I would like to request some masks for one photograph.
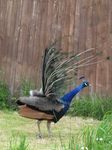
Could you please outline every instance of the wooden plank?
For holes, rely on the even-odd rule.
[[[108,42],[107,40],[108,47],[107,45],[108,52],[108,56],[111,56],[112,59],[112,49],[111,38],[112,40],[111,28],[112,18],[111,20],[112,14],[112,5],[111,0],[108,0],[106,4],[107,18],[107,33],[106,31],[107,35]],[[109,68],[109,73],[108,82],[109,89],[108,93],[109,91],[109,96],[111,96],[112,82],[112,61],[107,62],[110,64],[107,64]]]
[[[2,62],[2,55],[3,49],[2,51],[3,45],[3,27],[4,17],[3,8],[3,4],[1,0],[0,3],[0,69],[2,65],[1,66]]]
[[[87,24],[86,25],[87,21],[87,8],[83,9],[81,8],[86,5],[87,5],[87,4],[86,0],[82,1],[84,2],[80,1],[80,22],[79,37],[79,52],[80,52],[86,49],[85,45],[86,43],[86,38]],[[85,67],[81,67],[83,68],[79,69],[78,73],[78,77],[85,75],[86,75],[85,72]],[[83,95],[81,94],[87,90],[87,88],[83,90],[80,92],[80,95]],[[84,59],[85,57],[84,53],[80,58],[80,59]],[[83,82],[81,81],[80,80],[78,84],[81,84]]]
[[[14,38],[12,52],[12,62],[11,66],[10,79],[10,84],[9,82],[10,86],[10,90],[13,95],[14,91],[14,84],[19,85],[20,81],[20,76],[17,72],[17,76],[16,74],[17,70],[19,73],[20,71],[18,67],[18,63],[17,59],[18,55],[18,46],[20,33],[21,27],[21,23],[22,9],[23,5],[22,1],[18,1],[17,6],[17,13],[15,27]],[[17,91],[16,92],[17,94]]]
[[[48,3],[45,1],[46,2],[42,1],[41,2],[40,17],[39,28],[40,32],[39,37],[39,44],[38,51],[39,49],[38,62],[39,66],[38,67],[38,82],[39,80],[38,84],[40,85],[41,83],[41,77],[40,79],[41,75],[42,63],[42,56],[46,45],[45,42],[46,28],[47,15],[49,14],[47,14],[48,10]]]
[[[76,0],[75,7],[75,17],[74,15],[75,19],[74,17],[75,21],[74,32],[74,53],[78,53],[79,51],[79,44],[80,46],[79,39],[80,33],[81,19],[81,4],[80,6],[81,1],[77,0]],[[75,86],[79,85],[80,84],[79,80],[77,81]],[[76,97],[78,98],[79,97],[79,93]],[[79,73],[77,75],[79,78]]]
[[[110,23],[110,19],[108,18],[110,18],[109,11],[110,9],[111,11],[111,7],[109,10],[110,4],[109,6],[109,0],[105,1],[105,54],[106,52],[105,57],[107,57],[109,52],[110,46],[110,39],[109,41],[110,35],[110,31],[109,27]],[[108,61],[105,62],[106,72],[106,92],[108,95],[108,91],[110,90],[110,77],[109,79],[110,68],[109,70],[110,62]]]
[[[68,51],[71,52],[75,53],[73,52],[75,51],[74,48],[74,32],[75,28],[74,30],[75,22],[75,9],[76,1],[74,1],[70,0],[70,12],[69,17],[70,15],[69,26],[69,31],[68,35],[69,37],[67,39],[69,43],[68,47]],[[76,86],[76,83],[75,78],[73,78],[73,81],[72,79],[71,84],[69,90],[70,92],[70,90],[76,88],[73,86]],[[73,70],[72,75],[74,77],[74,72]]]
[[[35,34],[34,49],[34,53],[33,57],[34,55],[33,59],[34,71],[35,71],[34,76],[35,74],[35,80],[37,84],[38,90],[40,86],[40,73],[39,69],[40,71],[39,65],[40,67],[39,61],[40,47],[40,33],[41,19],[41,3],[38,1],[36,1],[35,8],[35,12],[36,10],[35,15],[35,24],[36,22],[35,27]]]
[[[5,76],[4,77],[5,73],[4,75],[5,72],[5,67],[6,65],[4,55],[5,48],[4,50],[5,45],[4,47],[4,40],[7,44],[6,33],[6,13],[7,5],[7,1],[3,2],[2,0],[1,2],[1,30],[0,28],[1,32],[1,54],[0,52],[1,58],[0,56],[1,60],[1,68],[4,73],[2,75],[3,79]]]
[[[75,27],[74,38],[74,44],[75,42],[74,48],[75,52],[78,52],[79,48],[79,35],[81,23],[80,23],[81,9],[82,9],[80,3],[80,2],[81,1],[77,0],[76,1],[75,8],[76,6],[75,11],[75,25],[74,29]]]
[[[62,35],[62,46],[63,50],[68,52],[68,46],[69,32],[69,27],[70,13],[70,1],[66,1],[65,15],[64,20],[65,18],[64,23]],[[63,13],[63,15],[64,15],[64,14]]]
[[[97,30],[97,40],[99,44],[103,46],[102,49],[103,47],[103,53],[106,54],[105,51],[105,46],[104,41],[101,40],[104,39],[105,39],[106,27],[106,19],[105,21],[106,14],[105,7],[106,9],[105,1],[101,1],[100,4],[99,17],[100,15],[99,20],[99,22]],[[104,62],[103,64],[97,64],[96,73],[97,73],[96,76],[96,91],[100,93],[102,92],[100,91],[105,91],[106,93],[106,81],[105,83],[106,79],[105,81],[106,75],[106,71],[105,73],[106,69],[105,71],[106,67]],[[102,75],[101,73],[101,76],[99,71],[98,73],[98,67],[100,65]]]
[[[46,28],[46,36],[45,34],[46,40],[46,45],[44,46],[49,46],[51,44],[52,38],[52,28],[53,18],[56,19],[57,15],[57,11],[58,7],[57,9],[58,2],[57,1],[55,2],[52,0],[53,1],[48,1],[47,17]],[[53,17],[54,11],[56,11],[56,18],[54,15]]]
[[[92,26],[91,31],[92,37],[91,41],[92,39],[92,45],[90,46],[95,47],[97,43],[97,27],[98,19],[99,15],[98,17],[98,11],[95,4],[95,1],[92,1],[91,4],[89,4],[92,8]],[[93,88],[93,94],[96,90],[96,64],[94,65],[92,65],[91,70],[91,81]]]
[[[85,32],[86,36],[85,34],[86,38],[85,45],[85,49],[88,49],[92,47],[91,44],[92,46],[92,39],[91,41],[92,36],[91,31],[92,15],[92,7],[90,7],[91,3],[91,1],[89,0],[87,0],[86,3],[87,4],[82,6],[82,10],[85,9],[85,13],[87,13],[85,15],[87,16],[86,21],[86,34]],[[91,74],[90,70],[92,66],[86,66],[84,71],[85,79],[91,84],[92,84],[91,81]],[[87,89],[86,87],[86,91],[88,94],[89,92],[92,97],[92,92],[93,92],[91,87],[88,87]],[[85,57],[90,57],[92,54],[90,52],[84,55],[86,56],[83,57],[87,58]]]
[[[52,43],[50,42],[53,42],[57,40],[57,34],[58,30],[57,32],[58,28],[58,22],[59,8],[59,0],[55,1],[53,1],[53,3],[52,8],[53,6],[52,10],[52,14],[51,19],[49,16],[48,18],[47,28],[48,30],[49,26],[51,26],[50,30],[51,29],[50,33],[52,37],[50,37],[52,38],[48,41],[49,40],[45,41],[49,43],[46,43],[47,45]],[[48,35],[49,35],[47,30],[46,35],[46,39]],[[49,7],[51,9],[49,6],[48,9],[49,11]],[[51,13],[47,14],[50,15],[50,14]]]
[[[26,31],[26,32],[28,35],[28,37],[25,37],[25,44],[26,42],[25,48],[27,44],[27,47],[26,52],[27,52],[26,57],[24,52],[24,55],[23,62],[27,62],[25,64],[26,68],[26,72],[24,72],[25,76],[28,81],[29,77],[32,77],[34,68],[32,63],[33,59],[34,45],[35,28],[35,18],[34,13],[35,5],[35,1],[33,1],[29,0],[27,11],[28,11],[27,16],[28,14],[27,18],[28,16],[28,25]],[[24,67],[24,64],[23,65]]]
[[[11,7],[10,9],[8,8],[10,11],[10,14],[9,12],[7,13],[11,15],[9,16],[8,14],[8,19],[10,20],[9,23],[8,31],[9,33],[8,32],[9,36],[8,34],[9,40],[9,41],[7,49],[7,61],[6,59],[7,63],[7,72],[8,78],[7,79],[9,84],[10,82],[10,77],[11,69],[13,61],[12,62],[12,57],[13,49],[12,51],[13,47],[13,44],[15,40],[14,38],[15,30],[15,26],[16,22],[17,10],[16,12],[17,8],[17,1],[9,1],[9,6],[8,7],[12,6]],[[11,8],[13,10],[10,10]]]

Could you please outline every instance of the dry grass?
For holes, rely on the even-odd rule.
[[[46,123],[44,120],[41,124],[41,130],[43,137],[43,139],[41,139],[37,136],[36,136],[38,131],[37,128],[36,121],[20,117],[17,112],[6,112],[0,111],[0,150],[8,150],[9,142],[12,136],[12,133],[16,134],[18,139],[19,140],[21,133],[27,135],[26,140],[26,144],[29,143],[29,149],[32,150],[41,150],[39,149],[45,150],[43,149],[48,150],[55,149],[55,144],[57,148],[61,147],[62,142],[63,143],[67,145],[69,141],[70,135],[74,137],[76,137],[77,134],[80,129],[85,125],[96,125],[96,127],[99,123],[99,121],[91,119],[92,118],[86,119],[85,119],[77,117],[73,117],[71,118],[67,116],[63,117],[57,124],[52,123],[51,126],[51,128],[52,138],[49,138],[48,132],[46,127]],[[60,138],[59,133],[61,136],[61,140],[60,142]]]

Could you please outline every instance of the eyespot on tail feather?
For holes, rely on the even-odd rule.
[[[108,55],[106,59],[109,60],[112,58],[109,56]]]

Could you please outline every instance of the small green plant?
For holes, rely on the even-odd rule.
[[[5,80],[0,80],[0,109],[4,109],[8,107],[8,97],[10,97],[10,92],[7,85]],[[2,71],[0,71],[0,76],[2,73]]]
[[[23,77],[21,81],[22,87],[20,93],[20,95],[25,96],[30,96],[30,95],[29,91],[35,89],[36,86],[35,81],[31,80],[32,79],[27,80],[24,78]]]
[[[16,138],[19,136],[17,134],[16,136],[13,132],[12,134],[12,138],[11,136],[9,147],[8,150],[27,150],[28,146],[28,144],[26,144],[26,135],[21,134],[20,137],[20,139]]]

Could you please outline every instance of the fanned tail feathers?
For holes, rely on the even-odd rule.
[[[77,75],[77,70],[81,67],[88,65],[91,61],[95,60],[99,55],[98,53],[93,53],[92,55],[80,60],[79,58],[83,55],[89,52],[93,52],[94,49],[97,50],[95,48],[87,49],[88,50],[83,51],[79,53],[75,53],[74,55],[74,52],[68,53],[64,52],[60,49],[58,49],[56,43],[53,43],[50,47],[45,49],[45,54],[43,59],[42,72],[42,86],[43,92],[46,96],[47,97],[51,100],[58,100],[60,97],[62,93],[62,88],[63,90],[69,85],[68,81],[69,83],[73,77],[70,72],[73,71],[75,75],[76,73]],[[70,56],[70,57],[67,56],[71,55]]]

